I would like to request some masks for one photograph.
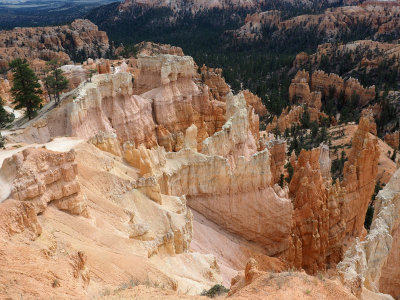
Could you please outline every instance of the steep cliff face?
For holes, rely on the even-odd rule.
[[[209,87],[205,85],[196,84],[193,79],[195,75],[194,60],[190,57],[184,56],[184,57],[165,55],[147,57],[145,56],[139,57],[138,66],[140,73],[135,81],[134,92],[151,101],[155,123],[159,125],[157,128],[157,137],[160,145],[165,147],[167,151],[180,150],[179,145],[179,139],[190,125],[195,124],[198,129],[198,133],[199,151],[201,148],[201,142],[216,131],[220,130],[225,121],[224,115],[225,109],[225,103],[210,98]]]
[[[373,292],[381,292],[388,293],[395,297],[399,295],[399,286],[398,281],[399,271],[396,264],[398,260],[398,247],[400,198],[400,171],[397,171],[383,190],[379,192],[376,201],[374,217],[369,233],[363,241],[358,240],[346,252],[343,261],[339,264],[337,268],[344,284],[350,288],[355,295],[361,295],[363,286]]]
[[[319,148],[309,151],[302,150],[298,158],[297,164],[294,168],[294,174],[289,186],[289,194],[293,200],[294,210],[294,235],[295,255],[294,263],[297,268],[303,267],[305,270],[313,274],[320,270],[325,268],[325,258],[328,245],[329,223],[328,196],[324,184],[319,161],[320,155],[320,150]]]
[[[346,195],[344,201],[344,209],[346,217],[346,234],[355,237],[360,236],[364,230],[364,217],[375,186],[375,180],[378,170],[378,162],[380,153],[377,144],[377,138],[369,136],[369,132],[372,124],[367,118],[361,118],[358,129],[355,134],[352,141],[352,147],[347,161],[344,166],[343,175],[344,177],[342,185],[346,190]]]
[[[52,59],[56,59],[62,62],[67,62],[75,59],[78,55],[84,58],[89,56],[96,57],[104,55],[109,48],[109,41],[106,33],[98,30],[98,27],[88,20],[77,19],[69,25],[53,27],[17,28],[12,30],[0,32],[0,68],[7,68],[9,62],[17,57],[31,61],[38,59],[47,61]]]
[[[222,69],[218,68],[217,69],[209,68],[204,65],[200,69],[200,75],[198,79],[205,83],[209,88],[210,98],[214,98],[216,100],[224,102],[226,101],[226,97],[230,91],[230,87],[229,86],[222,77]]]
[[[227,121],[221,130],[203,142],[202,150],[204,154],[196,153],[184,149],[177,153],[171,153],[167,155],[167,166],[160,184],[162,191],[174,195],[187,195],[189,205],[194,209],[221,226],[250,240],[257,241],[265,247],[268,255],[275,255],[287,250],[289,246],[292,209],[290,201],[287,197],[286,192],[277,186],[273,187],[271,183],[270,158],[268,150],[258,152],[249,127],[248,113],[243,95],[227,97]]]
[[[291,160],[294,167],[294,174],[289,186],[289,194],[294,206],[293,247],[288,253],[288,259],[298,268],[302,267],[308,272],[312,274],[333,266],[340,262],[345,251],[355,238],[363,236],[365,232],[364,223],[367,208],[374,190],[380,152],[379,151],[376,138],[368,133],[372,124],[368,119],[361,118],[359,127],[353,137],[353,142],[351,150],[343,171],[344,177],[343,181],[332,183],[330,176],[330,168],[329,149],[325,146],[308,151],[302,150],[297,160]]]
[[[58,136],[74,136],[84,138],[88,138],[94,135],[99,131],[110,132],[116,133],[120,142],[122,143],[129,140],[133,141],[137,144],[144,144],[148,146],[155,145],[156,141],[155,130],[155,126],[152,115],[152,110],[150,101],[138,96],[132,95],[132,76],[128,73],[118,73],[114,75],[106,74],[95,76],[90,83],[83,84],[67,99],[63,101],[62,105],[52,110],[42,118],[30,126],[26,128],[23,135],[23,139],[27,141],[42,142],[47,142],[51,137]]]

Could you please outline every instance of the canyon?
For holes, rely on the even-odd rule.
[[[387,153],[398,148],[398,131],[388,132],[383,140],[378,137],[377,114],[383,111],[375,102],[376,86],[365,87],[358,80],[318,70],[306,71],[300,68],[318,55],[299,54],[293,64],[294,75],[288,90],[290,104],[279,117],[270,113],[260,97],[246,89],[233,90],[224,78],[222,69],[199,65],[179,47],[148,42],[134,45],[135,55],[123,57],[130,50],[122,46],[114,49],[105,33],[88,20],[78,20],[69,25],[57,27],[20,28],[0,33],[0,53],[4,67],[16,55],[26,58],[35,70],[41,70],[46,61],[57,57],[64,64],[61,68],[70,82],[58,105],[46,100],[34,119],[19,118],[3,131],[4,147],[0,153],[0,295],[5,298],[110,299],[206,299],[205,295],[221,285],[229,288],[219,298],[245,299],[397,299],[400,292],[399,272],[399,162]],[[376,6],[330,8],[324,15],[300,16],[282,22],[274,11],[265,15],[280,30],[304,23],[306,27],[318,23],[325,32],[331,30],[333,19],[354,21],[357,14],[367,22],[376,23]],[[331,93],[333,87],[336,96],[341,95],[346,103],[358,95],[361,113],[358,122],[339,123],[339,118],[323,112],[324,101]],[[289,151],[295,137],[283,135],[297,125],[307,134],[313,130],[304,125],[306,111],[319,130],[325,129],[330,139],[308,149]],[[256,5],[251,1],[194,1],[193,10]],[[184,2],[127,1],[118,5],[122,13],[133,5],[173,6],[179,12]],[[397,14],[379,18],[378,36],[396,30]],[[12,79],[9,75],[0,82],[0,95],[12,109],[10,90]],[[334,170],[340,154],[344,158],[340,177],[334,177]],[[102,59],[110,49],[119,53],[119,58]],[[374,210],[370,227],[364,224],[372,206]],[[80,63],[76,62],[76,54],[85,53]],[[397,92],[391,92],[392,100],[396,102]],[[247,23],[252,22],[256,15],[249,15]],[[378,184],[386,184],[381,191],[377,191]]]

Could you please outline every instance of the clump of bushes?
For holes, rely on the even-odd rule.
[[[213,298],[222,294],[229,292],[229,289],[228,289],[222,285],[218,284],[216,284],[207,291],[208,290],[204,290],[201,294],[202,296],[206,296],[210,298]]]

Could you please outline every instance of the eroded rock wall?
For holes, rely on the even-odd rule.
[[[81,192],[81,188],[77,178],[77,166],[75,160],[75,154],[73,150],[65,153],[58,153],[43,149],[39,149],[29,148],[5,160],[1,170],[13,177],[9,199],[13,199],[19,201],[32,204],[36,214],[43,213],[50,202],[60,209],[76,215],[88,216],[84,195]],[[10,172],[11,168],[14,172]]]
[[[346,251],[345,256],[342,262],[338,264],[337,268],[344,284],[350,288],[355,295],[360,296],[364,287],[374,292],[381,292],[388,293],[397,298],[399,291],[399,287],[397,280],[399,275],[396,263],[398,260],[398,248],[396,248],[398,239],[398,230],[400,222],[399,218],[400,204],[400,171],[397,171],[382,191],[377,194],[374,217],[370,231],[363,241],[357,239],[355,243]]]

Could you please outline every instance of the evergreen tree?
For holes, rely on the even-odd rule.
[[[58,61],[54,60],[51,60],[51,61],[47,63],[50,67],[49,72],[50,70],[50,74],[46,76],[45,81],[46,86],[48,90],[49,95],[53,94],[53,96],[57,105],[60,101],[60,93],[66,89],[68,88],[69,82],[63,75],[63,71],[60,69],[60,65]]]
[[[4,148],[4,141],[5,139],[1,134],[0,132],[0,148]]]
[[[9,65],[13,73],[13,87],[11,88],[11,92],[14,98],[13,104],[16,104],[15,108],[17,109],[26,108],[26,114],[31,120],[40,106],[41,100],[39,96],[42,92],[41,87],[35,74],[29,67],[29,66],[25,59],[24,61],[18,58],[13,60]]]
[[[300,124],[301,123],[303,128],[305,129],[310,128],[310,116],[307,106],[306,108],[305,106],[304,111],[300,120]]]
[[[3,105],[3,101],[0,96],[0,128],[2,128],[6,126],[9,123],[13,121],[15,117],[14,116],[12,113],[8,113],[4,108]]]

